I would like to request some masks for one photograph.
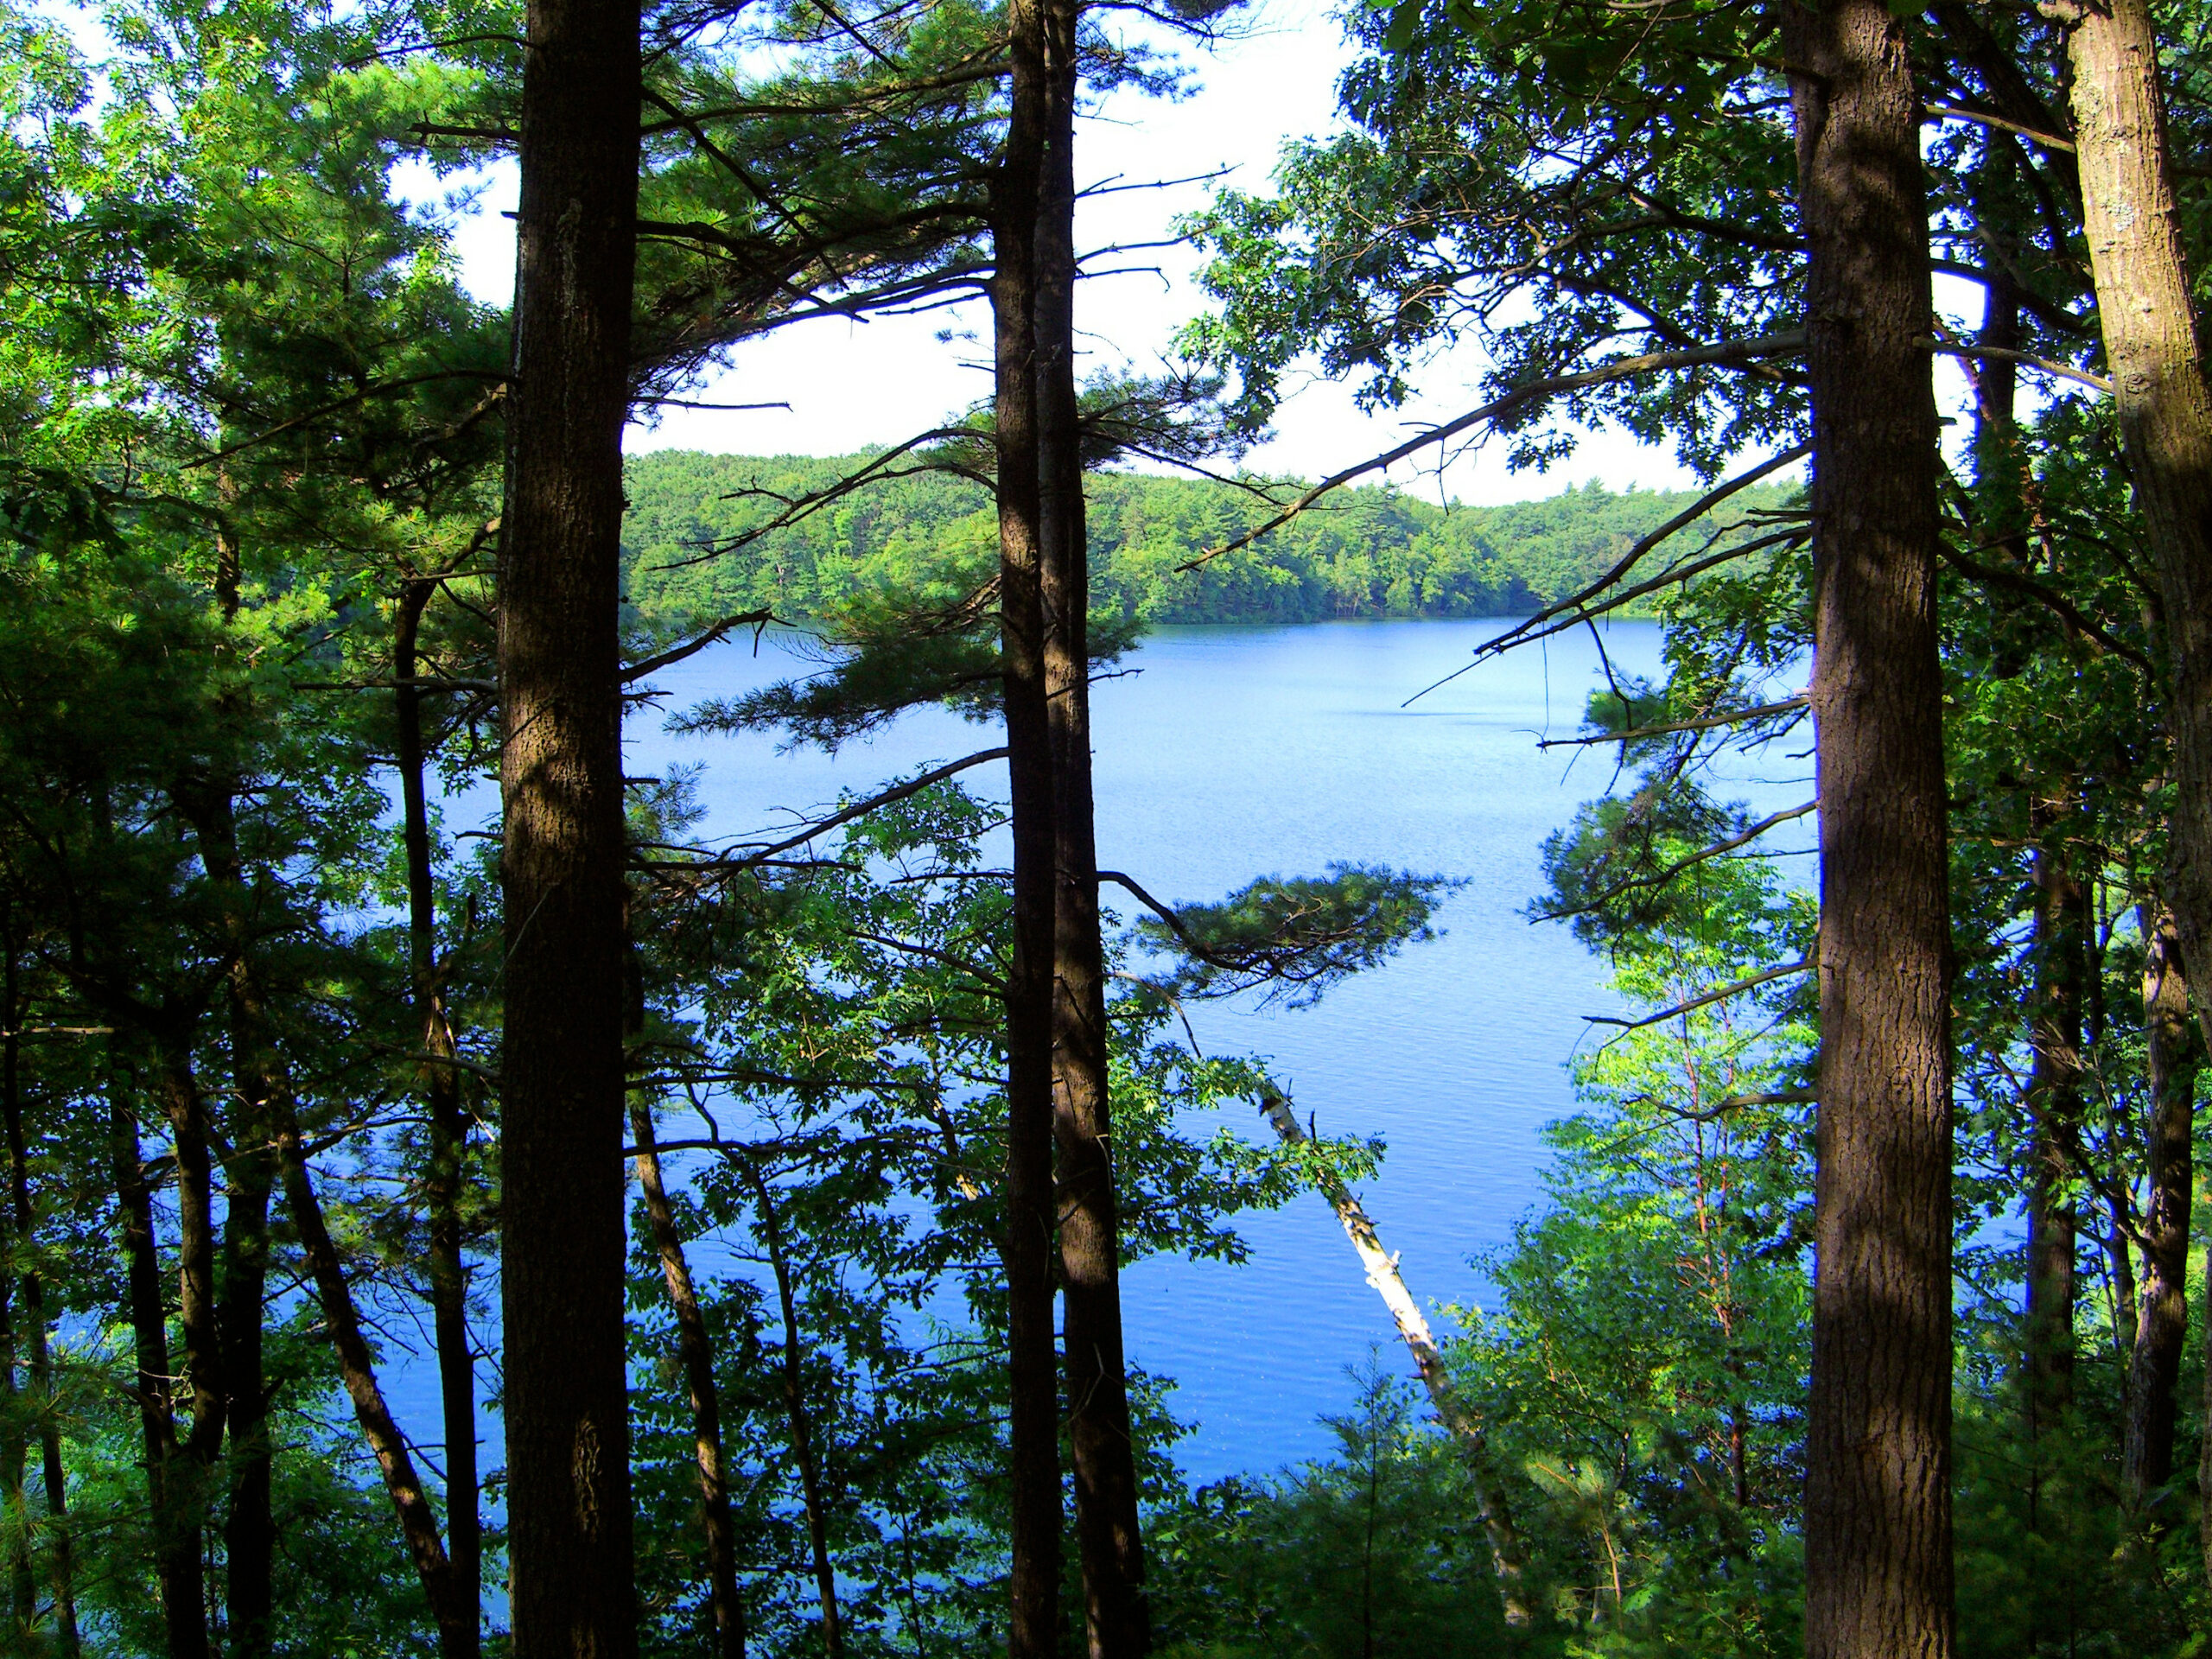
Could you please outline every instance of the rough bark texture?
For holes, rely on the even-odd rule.
[[[2186,960],[2202,961],[2212,946],[2212,402],[2202,365],[2160,88],[2153,20],[2144,0],[2083,6],[2069,35],[2071,110],[2100,324],[2122,443],[2162,588],[2170,675],[2165,715],[2177,783],[2165,893]]]
[[[636,0],[531,0],[519,146],[518,262],[507,493],[502,521],[499,613],[505,976],[502,1074],[502,1287],[512,1626],[517,1659],[626,1659],[637,1649],[624,1329],[623,814],[618,631],[622,430],[627,416],[639,156],[639,13]]]
[[[731,1511],[727,1481],[712,1344],[693,1284],[683,1245],[664,1184],[650,1104],[641,1097],[632,1101],[631,1114],[636,1173],[677,1325],[678,1353],[693,1415],[695,1450],[716,1659],[743,1659],[746,1629],[737,1592]]]
[[[197,1516],[182,1511],[181,1487],[188,1488],[188,1460],[178,1443],[172,1399],[173,1380],[149,1184],[147,1180],[136,1118],[119,1084],[110,1083],[110,1120],[112,1162],[136,1366],[134,1394],[139,1408],[157,1578],[168,1659],[207,1659],[210,1652],[204,1605],[205,1582]]]
[[[2025,1402],[2029,1434],[2038,1437],[2062,1422],[2074,1404],[2079,1211],[2075,1194],[2082,1108],[2082,995],[2088,921],[2088,894],[2074,870],[2065,841],[2063,798],[2060,804],[2035,803],[2030,814],[2039,844],[2033,852],[2035,990],[2029,1033],[2032,1060],[2027,1102],[2031,1129],[2025,1321]]]
[[[1007,981],[1007,1164],[1002,1255],[1007,1286],[1009,1357],[1010,1659],[1046,1659],[1057,1652],[1061,1512],[1052,1275],[1054,1225],[1052,1044],[1054,847],[1040,582],[1035,236],[1046,97],[1039,0],[1012,0],[1008,9],[1012,107],[1004,152],[992,182],[997,503],[1001,549],[1001,643],[1014,849],[1014,946]]]
[[[1047,111],[1036,240],[1041,595],[1052,772],[1055,855],[1052,1039],[1065,1378],[1087,1649],[1093,1659],[1135,1659],[1151,1647],[1119,1291],[1118,1219],[1112,1155],[1104,966],[1099,915],[1089,695],[1087,531],[1075,360],[1074,112],[1078,87],[1077,0],[1043,0]]]
[[[2152,1096],[2148,1128],[2148,1205],[2143,1225],[2145,1268],[2130,1362],[2123,1440],[2123,1478],[2131,1501],[2144,1518],[2162,1524],[2172,1503],[2161,1501],[2173,1471],[2180,1370],[2188,1320],[2186,1274],[2193,1183],[2192,1129],[2198,1051],[2190,1024],[2190,995],[2177,937],[2165,912],[2146,904],[2143,914],[2147,948],[2142,989],[2147,1048],[2146,1077]]]
[[[1796,126],[1799,207],[1808,243],[1806,310],[1815,450],[1815,668],[1813,678],[1821,827],[1820,1020],[1822,1041],[1817,1155],[1813,1366],[1807,1430],[1807,1644],[1811,1659],[1947,1659],[1955,1644],[1950,1519],[1951,1226],[1948,906],[1941,694],[1934,605],[1938,522],[1936,422],[1929,347],[1932,314],[1917,101],[1903,26],[1878,0],[1826,0],[1778,7]]]
[[[1342,1183],[1332,1179],[1320,1185],[1366,1271],[1366,1276],[1390,1313],[1440,1419],[1461,1446],[1478,1511],[1491,1548],[1507,1624],[1522,1630],[1532,1624],[1534,1602],[1526,1549],[1489,1452],[1482,1423],[1453,1395],[1440,1346],[1399,1272],[1396,1255],[1384,1250],[1375,1226],[1357,1198]],[[1275,1133],[1293,1147],[1308,1139],[1287,1102],[1269,1097],[1263,1108]]]
[[[425,1058],[421,1075],[429,1133],[429,1157],[423,1189],[428,1225],[428,1274],[441,1395],[446,1484],[446,1530],[453,1597],[480,1610],[480,1530],[474,1359],[467,1319],[467,1276],[460,1207],[467,1124],[454,1039],[444,1002],[436,938],[435,895],[429,824],[421,688],[417,687],[417,640],[422,615],[437,585],[429,578],[409,582],[395,616],[393,659],[397,735],[396,760],[402,785],[404,846],[408,881],[411,993]],[[447,1659],[474,1659],[480,1650],[479,1620],[470,1619],[466,1630],[451,1631]]]

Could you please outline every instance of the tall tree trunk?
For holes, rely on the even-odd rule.
[[[2110,0],[2080,5],[2069,35],[2071,110],[2099,319],[2123,448],[2162,588],[2170,676],[2165,719],[2172,746],[2176,786],[2165,891],[2185,961],[2203,961],[2212,950],[2212,397],[2203,373],[2160,86],[2154,24],[2146,0]]]
[[[1389,1311],[1438,1416],[1461,1446],[1478,1515],[1491,1548],[1507,1624],[1522,1630],[1532,1624],[1534,1602],[1526,1548],[1490,1453],[1482,1422],[1453,1395],[1440,1345],[1398,1271],[1398,1256],[1384,1250],[1375,1226],[1355,1194],[1333,1177],[1319,1184],[1366,1271],[1366,1276]],[[1287,1103],[1271,1096],[1262,1108],[1277,1135],[1294,1147],[1308,1139]]]
[[[499,598],[505,963],[502,1076],[502,1279],[512,1616],[517,1659],[628,1659],[637,1646],[625,1362],[623,954],[624,838],[619,638],[621,435],[627,416],[639,156],[640,16],[637,0],[530,0],[519,156],[518,257],[506,497],[502,522]]]
[[[481,1553],[474,1358],[467,1324],[467,1276],[461,1204],[468,1124],[454,1036],[445,1005],[437,950],[435,881],[429,823],[421,689],[417,679],[417,642],[423,613],[437,585],[434,578],[416,578],[406,583],[395,619],[393,655],[397,739],[396,758],[402,787],[412,998],[425,1058],[421,1075],[429,1130],[429,1158],[424,1192],[428,1218],[428,1272],[442,1402],[446,1471],[446,1527],[454,1597],[480,1611]]]
[[[231,959],[228,976],[232,1080],[229,1147],[224,1159],[226,1207],[221,1248],[222,1273],[217,1319],[220,1339],[224,1407],[229,1439],[229,1505],[225,1522],[227,1642],[233,1659],[259,1659],[270,1650],[276,1535],[271,1510],[272,1450],[268,1433],[264,1364],[264,1328],[269,1243],[268,1222],[274,1157],[270,1100],[275,1061],[256,966],[257,943],[250,894],[238,845],[234,782],[220,781],[200,790],[179,791],[178,804],[194,828],[206,874],[222,906],[224,935]]]
[[[1105,975],[1099,915],[1089,695],[1087,528],[1075,358],[1074,132],[1077,92],[1079,0],[1043,0],[1047,114],[1036,240],[1040,568],[1055,848],[1052,1038],[1066,1393],[1087,1647],[1092,1659],[1135,1659],[1151,1646],[1119,1290],[1118,1217],[1111,1147]]]
[[[820,1605],[824,1651],[830,1659],[842,1659],[843,1643],[834,1568],[829,1548],[825,1488],[804,1389],[804,1356],[792,1278],[772,1188],[763,1173],[749,1160],[741,1166],[753,1191],[784,1326],[782,1367],[787,1422],[800,1483]]]
[[[28,1459],[28,1437],[17,1376],[17,1349],[12,1274],[0,1270],[0,1510],[10,1533],[8,1543],[8,1573],[10,1597],[10,1627],[15,1642],[26,1642],[37,1619],[36,1589],[31,1555],[32,1525],[25,1478]]]
[[[1008,1659],[1048,1659],[1057,1652],[1061,1520],[1052,1274],[1055,1220],[1052,1033],[1054,925],[1052,791],[1041,599],[1036,301],[1036,234],[1047,97],[1040,0],[1008,0],[1011,108],[1004,152],[992,180],[995,397],[1002,656],[1014,850],[1014,942],[1006,992],[1007,1168],[1002,1255],[1007,1286],[1010,1406],[1008,1467],[1011,1506]]]
[[[2130,1362],[2122,1457],[2123,1478],[2131,1503],[2145,1519],[2164,1520],[2152,1507],[2173,1473],[2179,1375],[2187,1329],[2187,1262],[2194,1179],[2192,1137],[2197,1048],[2190,1026],[2190,995],[2177,937],[2163,906],[2145,902],[2140,912],[2147,947],[2142,982],[2147,1046],[2146,1077],[2152,1096],[2147,1139],[2149,1193],[2143,1230],[2145,1271]]]
[[[289,1092],[279,1091],[272,1099],[276,1147],[288,1205],[347,1395],[392,1502],[406,1546],[440,1632],[440,1652],[446,1659],[476,1651],[478,1609],[458,1594],[429,1497],[381,1390],[371,1351],[305,1160],[305,1150]]]
[[[118,1080],[111,1077],[109,1086],[111,1154],[136,1366],[134,1393],[139,1407],[156,1571],[169,1659],[208,1659],[211,1651],[206,1622],[204,1569],[199,1515],[188,1501],[191,1487],[188,1457],[177,1440],[172,1394],[174,1385],[149,1184],[146,1177],[136,1120]]]
[[[702,1533],[706,1548],[716,1659],[743,1659],[746,1628],[736,1583],[734,1548],[712,1344],[690,1274],[683,1245],[664,1187],[650,1103],[634,1096],[630,1110],[635,1167],[677,1325],[678,1353],[692,1409]]]
[[[174,1440],[164,1473],[161,1524],[168,1533],[167,1548],[198,1549],[208,1512],[214,1463],[220,1451],[225,1422],[226,1384],[215,1283],[216,1239],[212,1211],[212,1174],[205,1097],[193,1065],[190,1020],[172,1011],[165,1011],[154,1034],[155,1084],[171,1130],[178,1217],[178,1324],[183,1344],[182,1384],[188,1408],[188,1425],[181,1441]],[[205,1643],[204,1615],[193,1620]],[[201,1570],[195,1564],[192,1575],[197,1583]]]
[[[2025,1322],[2025,1390],[2029,1433],[2037,1438],[2064,1421],[2073,1405],[2079,1215],[2076,1196],[2082,1113],[2082,995],[2088,919],[2086,890],[2074,872],[2064,831],[2073,791],[2069,784],[2056,800],[2037,800],[2031,805],[2035,906],[2033,918],[2034,995],[2029,1033],[2032,1058],[2027,1102],[2031,1128]]]
[[[251,1058],[238,1071],[238,1111],[232,1154],[225,1161],[226,1196],[220,1314],[229,1441],[229,1507],[225,1523],[229,1650],[232,1659],[262,1659],[270,1650],[273,1630],[276,1533],[271,1508],[273,1451],[267,1420],[268,1393],[264,1376],[264,1331],[269,1244],[268,1226],[273,1160],[266,1115],[265,1073]],[[239,1020],[234,1027],[234,1050],[251,1056],[251,1022]]]
[[[82,1648],[75,1611],[73,1547],[67,1511],[66,1478],[54,1400],[52,1365],[42,1277],[34,1268],[27,1267],[22,1275],[22,1325],[27,1335],[29,1395],[38,1427],[50,1562],[48,1580],[55,1630],[61,1655],[72,1659]],[[3,943],[7,952],[4,1007],[0,1008],[6,1032],[0,1038],[0,1095],[9,1160],[10,1211],[16,1237],[28,1252],[34,1240],[35,1215],[32,1201],[20,1065],[20,1030],[25,1016],[13,930]]]
[[[17,1378],[18,1351],[12,1264],[0,1257],[0,1408],[6,1419],[0,1426],[0,1486],[6,1505],[15,1511],[16,1530],[10,1543],[10,1566],[15,1624],[19,1638],[27,1637],[36,1618],[36,1590],[31,1555],[32,1524],[25,1479],[29,1438]],[[0,1086],[10,1124],[20,1121],[20,1035],[22,1025],[20,968],[11,926],[0,939],[5,959],[0,969]],[[12,1234],[13,1248],[7,1255],[29,1261],[29,1231],[27,1215],[11,1205],[0,1238]],[[11,922],[10,912],[0,911]]]
[[[1811,1659],[1948,1659],[1955,1644],[1950,1498],[1951,1249],[1948,898],[1941,691],[1936,621],[1938,432],[1928,346],[1933,318],[1917,98],[1903,24],[1879,0],[1821,0],[1777,7],[1796,128],[1799,207],[1807,238],[1808,372],[1813,411],[1816,647],[1813,684],[1821,825],[1820,1032],[1813,1359],[1807,1431],[1807,1648]]]

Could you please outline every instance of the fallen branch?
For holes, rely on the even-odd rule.
[[[1438,1416],[1463,1448],[1478,1512],[1492,1548],[1508,1624],[1522,1628],[1533,1622],[1525,1548],[1492,1467],[1481,1423],[1452,1392],[1441,1351],[1426,1319],[1403,1281],[1395,1255],[1384,1251],[1375,1227],[1357,1198],[1333,1175],[1317,1176],[1316,1184],[1332,1206],[1366,1270],[1366,1277],[1387,1306]],[[1281,1141],[1295,1148],[1309,1139],[1286,1101],[1269,1095],[1261,1108]]]

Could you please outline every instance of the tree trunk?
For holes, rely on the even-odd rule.
[[[1008,1462],[1011,1510],[1008,1659],[1049,1659],[1057,1653],[1061,1512],[1052,1279],[1055,1220],[1052,1037],[1054,922],[1052,792],[1041,611],[1035,245],[1046,99],[1040,0],[1010,0],[1011,111],[1004,152],[992,181],[997,506],[1001,547],[1001,645],[1014,849],[1014,940],[1006,990],[1007,1147],[1007,1211],[1001,1249],[1007,1285],[1010,1408]]]
[[[829,1550],[824,1487],[804,1391],[804,1360],[793,1285],[772,1187],[762,1173],[749,1161],[741,1165],[752,1186],[761,1224],[761,1234],[778,1293],[784,1332],[782,1363],[785,1400],[794,1460],[798,1471],[820,1606],[824,1650],[830,1659],[841,1659],[843,1648],[834,1567]]]
[[[1052,1041],[1066,1392],[1087,1646],[1091,1659],[1133,1659],[1149,1651],[1150,1634],[1119,1294],[1118,1219],[1111,1147],[1105,975],[1099,914],[1089,700],[1087,530],[1075,359],[1074,113],[1080,78],[1077,40],[1080,0],[1043,0],[1047,114],[1036,240],[1040,569],[1055,846]]]
[[[2029,1035],[2032,1060],[2027,1101],[2031,1129],[2024,1348],[2027,1425],[2031,1440],[2063,1423],[2073,1405],[2079,1215],[2076,1197],[2082,1106],[2082,995],[2088,927],[2088,894],[2071,867],[2063,816],[2071,798],[2070,784],[2057,803],[2040,799],[2031,805],[2035,900],[2032,948],[2035,990]]]
[[[2165,716],[2172,747],[2176,785],[2165,890],[2185,961],[2204,961],[2212,947],[2212,401],[2202,368],[2160,87],[2154,26],[2145,0],[2082,5],[2069,35],[2070,96],[2086,233],[2120,434],[2162,588],[2170,675]]]
[[[347,1394],[394,1506],[406,1546],[440,1632],[440,1652],[447,1657],[476,1649],[477,1608],[459,1597],[430,1503],[384,1396],[338,1250],[329,1233],[309,1173],[292,1101],[281,1092],[272,1101],[276,1149],[288,1204]]]
[[[1822,0],[1777,7],[1796,129],[1799,207],[1807,239],[1808,375],[1813,410],[1815,619],[1815,709],[1821,835],[1820,1027],[1822,1039],[1815,1226],[1817,1255],[1807,1440],[1807,1646],[1810,1659],[1949,1659],[1955,1639],[1950,1516],[1951,1249],[1948,897],[1941,689],[1936,620],[1938,432],[1931,378],[1932,308],[1917,100],[1903,24],[1878,0]]]
[[[233,1152],[225,1161],[226,1197],[220,1319],[225,1374],[225,1407],[228,1421],[230,1494],[225,1525],[229,1652],[232,1659],[263,1659],[271,1648],[276,1532],[271,1512],[272,1448],[267,1421],[268,1393],[264,1378],[264,1333],[271,1168],[264,1091],[257,1098],[248,1086],[265,1088],[259,1068],[250,1062],[238,1074],[238,1121],[233,1133]],[[233,1046],[245,1050],[250,1039],[242,1028]]]
[[[455,1044],[444,1002],[437,953],[435,883],[429,825],[421,689],[416,684],[421,615],[436,588],[434,578],[409,581],[395,616],[393,654],[397,739],[396,757],[403,793],[404,840],[409,898],[411,992],[426,1060],[421,1073],[429,1131],[429,1163],[424,1191],[428,1218],[428,1272],[441,1392],[446,1471],[446,1527],[454,1598],[480,1611],[480,1530],[474,1359],[467,1324],[467,1278],[461,1208],[464,1158],[468,1128]],[[478,1647],[472,1643],[464,1659],[473,1659]]]
[[[505,962],[502,1064],[502,1286],[512,1615],[517,1659],[629,1659],[637,1648],[625,1359],[623,955],[624,842],[619,638],[621,435],[627,416],[639,160],[640,16],[637,0],[530,0],[519,156],[518,257],[506,497],[502,519],[499,601]]]
[[[31,1555],[32,1525],[25,1477],[28,1460],[28,1440],[17,1377],[17,1348],[12,1277],[0,1270],[0,1506],[12,1531],[8,1544],[10,1599],[10,1630],[16,1643],[26,1642],[37,1618],[36,1589]],[[0,1020],[6,1020],[10,1034],[0,1044],[13,1050],[15,1020],[11,1008],[0,1008]]]
[[[2162,1491],[2172,1478],[2179,1376],[2188,1322],[2186,1277],[2193,1182],[2192,1132],[2197,1052],[2191,1029],[2189,990],[2177,937],[2164,908],[2146,903],[2140,911],[2147,947],[2142,988],[2147,1048],[2146,1076],[2152,1096],[2147,1141],[2149,1195],[2143,1228],[2145,1272],[2130,1362],[2122,1457],[2124,1485],[2139,1515],[2162,1523]]]
[[[34,1268],[22,1275],[22,1325],[27,1336],[29,1393],[38,1426],[50,1552],[49,1584],[59,1650],[67,1659],[79,1652],[81,1644],[75,1611],[73,1549],[67,1511],[66,1478],[53,1395],[53,1376],[42,1278]],[[19,1034],[24,1015],[13,935],[4,942],[7,951],[4,1008],[0,1011],[7,1029],[0,1040],[0,1107],[4,1109],[4,1128],[9,1158],[10,1207],[15,1234],[27,1251],[32,1243],[35,1225],[20,1070]]]
[[[229,1505],[225,1524],[227,1632],[232,1659],[263,1659],[270,1643],[276,1535],[271,1512],[271,1447],[266,1423],[264,1348],[270,1197],[274,1172],[270,1098],[275,1066],[263,996],[257,977],[254,918],[238,845],[234,785],[220,781],[200,790],[177,791],[177,804],[195,830],[204,871],[222,907],[224,938],[231,957],[228,976],[232,1084],[228,1149],[224,1157],[225,1197],[220,1298],[218,1308],[225,1414],[229,1437]]]
[[[1384,1250],[1376,1230],[1357,1198],[1340,1182],[1331,1178],[1320,1185],[1366,1270],[1367,1278],[1389,1311],[1438,1416],[1461,1446],[1479,1516],[1491,1547],[1507,1624],[1522,1630],[1532,1624],[1534,1606],[1526,1550],[1489,1452],[1482,1424],[1452,1394],[1440,1346],[1399,1272],[1396,1256]],[[1287,1144],[1296,1146],[1308,1138],[1286,1101],[1270,1096],[1262,1106],[1273,1128]]]
[[[172,1398],[172,1372],[149,1185],[146,1178],[137,1124],[118,1080],[109,1084],[111,1151],[136,1365],[134,1393],[139,1409],[146,1459],[149,1507],[168,1659],[208,1659],[211,1651],[206,1624],[204,1567],[198,1514],[187,1501],[190,1490],[189,1459],[177,1442]]]
[[[637,1096],[630,1106],[636,1170],[677,1325],[678,1356],[684,1374],[694,1420],[695,1449],[717,1659],[743,1659],[746,1628],[737,1592],[732,1518],[727,1482],[712,1345],[690,1276],[683,1247],[664,1188],[650,1103]]]

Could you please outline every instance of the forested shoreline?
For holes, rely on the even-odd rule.
[[[1351,487],[1249,548],[1183,569],[1264,520],[1307,481],[1254,478],[1239,482],[1104,471],[1088,480],[1092,605],[1102,615],[1142,623],[1294,622],[1375,617],[1497,617],[1523,615],[1586,587],[1645,536],[1696,501],[1690,491],[1611,491],[1594,483],[1539,499],[1488,507],[1440,503],[1397,487]],[[767,607],[797,620],[834,614],[871,589],[899,587],[950,562],[986,563],[996,554],[996,526],[988,490],[947,472],[908,472],[753,537],[787,508],[883,460],[881,454],[827,458],[755,457],[657,450],[628,460],[624,537],[626,598],[646,620],[666,624]],[[1775,508],[1789,499],[1787,486],[1756,489],[1741,505]],[[1721,525],[1709,522],[1684,529],[1700,538]]]
[[[0,1646],[25,1655],[484,1659],[2194,1659],[2212,1631],[2212,1280],[2200,1083],[2212,1006],[2212,405],[2197,300],[2212,254],[2212,40],[2191,3],[1408,0],[1344,10],[1338,124],[1171,228],[1200,255],[1191,315],[1156,372],[1101,372],[1078,203],[1105,174],[1109,101],[1198,95],[1180,67],[1234,45],[1237,6],[931,0],[744,7],[715,0],[117,0],[98,10],[0,2]],[[1158,621],[1473,612],[1521,611],[1467,664],[1585,633],[1603,685],[1542,761],[1595,751],[1587,799],[1545,842],[1526,913],[1586,944],[1619,1000],[1561,1055],[1579,1103],[1478,1310],[1392,1250],[1364,1126],[1301,1101],[1264,1056],[1200,1046],[1194,1004],[1304,1007],[1429,941],[1473,854],[1245,870],[1198,895],[1099,859],[1090,690]],[[1122,1273],[1154,1255],[1236,1264],[1241,1216],[1292,1203],[1328,1209],[1400,1344],[1361,1375],[1334,1456],[1192,1487],[1175,1466],[1172,1391],[1128,1363]],[[643,458],[626,556],[624,435],[668,406],[754,407],[758,342],[799,322],[947,312],[941,424],[843,461]],[[836,753],[923,709],[971,744],[767,830],[715,823],[711,768],[627,769],[624,721]],[[1483,441],[1541,467],[1602,423],[1665,447],[1701,482],[1694,500],[1591,491],[1484,514],[1363,486]],[[1381,413],[1479,358],[1469,407],[1315,480],[1169,481],[1134,467],[1232,474],[1319,373]],[[781,617],[806,624],[804,672],[682,705],[668,671]],[[515,182],[513,294],[469,291],[454,247],[472,197]],[[1626,610],[1664,631],[1658,670],[1624,672],[1598,625]],[[1810,768],[1805,798],[1754,811],[1725,780]],[[966,408],[954,341],[988,341],[990,398]],[[395,1370],[435,1376],[435,1412],[395,1407]],[[1262,1350],[1295,1305],[1209,1336]]]

